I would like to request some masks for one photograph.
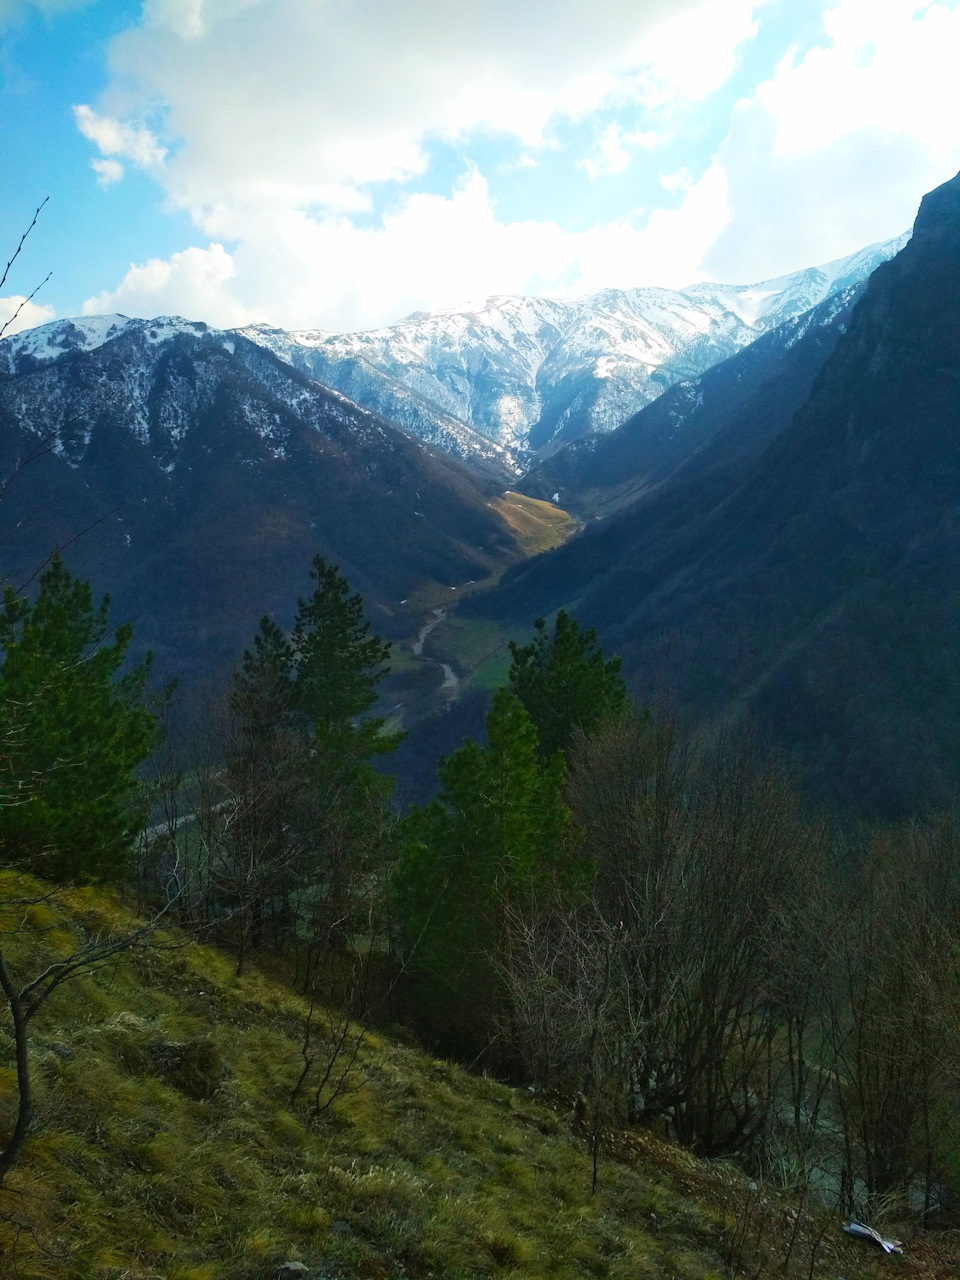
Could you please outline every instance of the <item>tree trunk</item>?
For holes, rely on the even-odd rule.
[[[0,952],[0,982],[9,1004],[14,1027],[19,1101],[17,1120],[9,1142],[0,1154],[0,1187],[19,1158],[25,1144],[33,1119],[33,1104],[28,1051],[27,1018],[16,987],[11,977],[2,952]]]

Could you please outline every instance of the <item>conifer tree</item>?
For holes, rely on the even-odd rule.
[[[28,865],[50,879],[97,879],[112,876],[122,868],[144,815],[135,802],[136,770],[155,746],[158,726],[142,702],[151,659],[122,674],[133,632],[127,624],[110,631],[108,596],[95,608],[90,584],[71,576],[57,555],[40,578],[37,599],[32,603],[6,587],[0,612],[0,645],[4,656],[0,672],[0,715],[5,756],[3,766],[8,797],[20,801],[0,807],[0,846],[7,861]]]
[[[370,621],[365,621],[363,599],[358,593],[351,594],[348,581],[319,555],[312,561],[311,578],[318,584],[310,600],[300,600],[290,642],[295,685],[294,706],[297,713],[308,721],[319,740],[350,738],[350,753],[361,758],[390,752],[399,744],[399,736],[384,734],[382,718],[361,719],[377,700],[377,685],[387,673],[391,645],[370,632]]]
[[[261,748],[271,735],[292,722],[294,702],[294,680],[293,649],[282,630],[271,617],[264,615],[253,643],[253,650],[244,652],[240,667],[234,674],[229,699],[231,709],[238,719],[242,733],[252,751]]]
[[[593,628],[582,630],[574,617],[561,608],[556,617],[552,633],[548,635],[545,618],[536,618],[534,641],[522,646],[512,641],[509,646],[512,659],[509,675],[509,687],[525,708],[537,730],[541,754],[548,757],[555,751],[568,749],[574,728],[589,733],[605,720],[623,714],[629,707],[628,691],[620,674],[621,658],[605,659]]]
[[[251,651],[246,651],[229,693],[234,728],[227,747],[223,783],[229,794],[225,884],[251,904],[243,913],[245,945],[259,946],[265,903],[287,928],[291,927],[291,898],[306,891],[316,919],[336,920],[341,931],[348,928],[352,896],[382,830],[392,781],[373,769],[370,758],[393,750],[403,735],[385,732],[383,719],[364,715],[376,701],[378,683],[387,672],[390,645],[371,633],[360,594],[353,594],[339,570],[317,555],[310,571],[317,588],[308,600],[300,600],[290,637],[269,617],[263,617]]]
[[[389,671],[390,644],[370,632],[370,621],[365,621],[362,596],[350,593],[349,583],[338,570],[317,554],[310,571],[317,588],[308,600],[299,600],[295,621],[289,639],[270,616],[263,617],[251,651],[247,651],[234,678],[230,697],[232,710],[245,721],[260,723],[260,732],[266,732],[268,720],[274,732],[283,725],[308,733],[320,745],[334,746],[353,762],[395,750],[401,735],[383,733],[384,719],[364,716],[377,699],[377,685]]]
[[[509,907],[526,899],[539,882],[570,871],[566,810],[561,798],[564,763],[559,753],[545,761],[539,756],[536,730],[519,700],[504,688],[497,692],[487,719],[488,747],[482,748],[470,741],[440,763],[441,790],[437,800],[407,818],[405,850],[398,881],[406,942],[414,968],[423,976],[425,1001],[443,1021],[445,1007],[456,1012],[459,1025],[471,1022],[479,1032],[498,998],[493,959],[508,942],[503,933]]]

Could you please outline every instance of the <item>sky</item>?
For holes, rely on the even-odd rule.
[[[574,297],[609,287],[753,282],[841,256],[909,228],[922,194],[960,170],[960,0],[114,0],[0,0],[0,249],[6,262],[39,202],[50,196],[0,298],[1,322],[49,271],[53,275],[12,327],[80,314],[181,315],[225,328],[254,322],[342,331],[388,325],[415,310],[457,307],[499,292]]]

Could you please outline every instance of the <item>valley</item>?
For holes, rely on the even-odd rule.
[[[457,608],[463,598],[494,589],[502,573],[447,589],[425,588],[400,603],[411,621],[427,610],[414,637],[396,643],[391,659],[391,673],[384,682],[381,703],[398,725],[408,727],[418,719],[441,712],[467,687],[492,688],[504,678],[509,659],[507,647],[509,636],[495,624],[457,618]],[[580,523],[556,505],[509,489],[490,502],[515,537],[524,556],[540,555],[561,545],[581,528]]]
[[[957,1104],[956,823],[949,810],[957,772],[958,527],[960,176],[924,196],[912,235],[758,286],[609,291],[571,303],[496,296],[477,308],[415,315],[386,330],[336,335],[110,315],[52,322],[0,341],[0,455],[5,566],[0,779],[0,967],[13,1033],[0,1035],[0,1193],[31,1198],[23,1218],[0,1215],[0,1255],[18,1251],[29,1280],[149,1280],[584,1277],[888,1277],[890,1263],[842,1235],[840,1212],[910,1236],[906,1275],[938,1279],[954,1247]]]
[[[700,285],[676,294],[653,290],[609,291],[573,304],[496,297],[477,309],[414,316],[391,329],[352,336],[253,328],[224,331],[175,317],[145,322],[117,315],[56,322],[0,342],[0,445],[8,474],[31,449],[41,453],[4,501],[10,577],[26,576],[54,545],[71,543],[71,563],[97,576],[136,627],[138,651],[153,650],[158,672],[177,677],[186,698],[237,661],[263,610],[288,618],[309,557],[316,549],[338,563],[366,600],[374,626],[395,645],[394,670],[382,691],[383,710],[406,727],[449,706],[466,689],[493,688],[506,675],[508,639],[527,635],[535,615],[572,604],[622,652],[639,697],[664,681],[705,706],[720,710],[740,686],[736,681],[701,688],[687,655],[718,643],[705,638],[644,648],[632,619],[650,613],[654,634],[666,637],[689,620],[657,603],[660,548],[673,546],[662,573],[687,578],[696,562],[696,533],[713,508],[740,525],[741,485],[788,432],[860,309],[871,270],[915,251],[907,235],[826,265],[749,287]],[[620,581],[618,565],[640,539],[645,567]],[[768,678],[762,665],[742,677],[757,708]],[[756,646],[738,624],[722,628],[721,646]],[[525,407],[511,429],[498,416],[508,403]],[[50,514],[38,523],[29,514],[40,503]]]
[[[960,475],[960,0],[562,0],[416,0],[0,0],[0,1038],[0,1280],[950,1280],[960,1274]]]

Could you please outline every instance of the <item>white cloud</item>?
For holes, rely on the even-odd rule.
[[[484,132],[514,140],[521,155],[513,167],[536,167],[544,150],[556,146],[550,122],[631,103],[631,127],[611,126],[584,167],[592,176],[623,171],[635,149],[659,143],[665,103],[671,94],[696,98],[729,75],[761,0],[485,0],[483,4],[452,4],[447,0],[237,0],[145,0],[141,24],[118,37],[111,49],[112,85],[97,108],[76,107],[77,125],[106,158],[151,168],[173,207],[186,209],[211,246],[132,267],[118,287],[88,300],[85,309],[151,313],[171,309],[222,324],[243,313],[285,324],[354,327],[396,319],[403,311],[498,291],[585,290],[613,285],[687,279],[727,219],[725,190],[718,166],[686,191],[680,208],[656,214],[638,207],[585,232],[566,232],[551,220],[500,221],[481,175],[471,175],[452,192],[395,198],[389,212],[371,225],[354,216],[371,208],[370,183],[403,183],[427,170],[430,142]],[[170,155],[144,121],[162,113],[163,135],[178,142]],[[647,101],[659,118],[655,129],[643,123]],[[218,246],[228,239],[237,245],[230,256]],[[101,181],[115,178],[99,161]]]
[[[78,105],[73,108],[76,125],[82,134],[95,143],[102,155],[110,157],[120,156],[145,169],[155,169],[162,165],[166,155],[166,150],[150,130],[141,126],[135,126],[105,115],[99,115],[87,105]]]
[[[734,110],[728,136],[705,171],[668,173],[637,205],[584,231],[566,231],[549,218],[502,221],[481,174],[472,171],[451,193],[403,195],[403,184],[427,171],[432,143],[498,134],[517,158],[500,168],[536,168],[556,144],[555,122],[604,112],[593,152],[579,164],[589,179],[624,173],[638,148],[652,149],[676,137],[681,114],[726,83],[762,19],[766,0],[488,0],[478,5],[416,0],[145,0],[142,21],[111,46],[111,86],[97,107],[77,107],[77,126],[101,151],[94,166],[102,183],[119,179],[123,160],[151,171],[173,207],[187,210],[207,245],[132,267],[118,287],[87,301],[86,310],[117,309],[142,315],[172,310],[223,325],[264,318],[288,326],[360,327],[390,321],[409,310],[447,305],[494,292],[583,292],[612,285],[679,284],[707,276],[744,282],[834,257],[908,227],[921,194],[960,167],[955,66],[960,62],[960,9],[955,0],[827,0],[820,46],[792,53]],[[387,214],[371,218],[373,183],[397,183]],[[556,182],[556,167],[543,163],[544,182]]]
[[[338,330],[373,327],[417,309],[430,309],[496,293],[555,293],[569,295],[594,291],[610,284],[682,283],[691,277],[727,217],[725,178],[716,164],[696,183],[688,181],[680,207],[652,212],[644,226],[630,217],[580,233],[565,232],[553,222],[499,222],[482,175],[471,173],[449,198],[417,193],[378,227],[358,227],[344,217],[314,219],[300,211],[264,211],[231,257],[218,244],[131,268],[118,290],[87,300],[85,313],[113,311],[150,316],[171,311],[223,325],[263,319],[291,328],[320,326]]]
[[[843,0],[824,14],[824,24],[830,40],[828,47],[811,49],[802,59],[786,58],[772,79],[758,88],[757,98],[777,120],[776,155],[806,155],[825,149],[852,133],[867,129],[916,138],[932,153],[955,154],[957,146],[957,111],[960,101],[957,85],[957,56],[960,51],[960,10],[917,0]]]
[[[220,244],[211,244],[207,249],[191,248],[173,255],[168,260],[152,259],[141,265],[132,265],[116,290],[103,292],[86,300],[82,309],[85,315],[117,312],[128,315],[149,318],[163,314],[179,314],[191,319],[201,319],[222,327],[241,325],[255,318],[229,291],[228,284],[234,274],[233,260]]]
[[[525,151],[516,158],[502,162],[498,169],[502,172],[507,172],[528,169],[533,169],[537,168],[539,164],[538,160]]]
[[[916,0],[833,0],[824,14],[825,35],[820,46],[784,58],[771,77],[737,107],[727,139],[719,154],[729,177],[732,219],[707,261],[714,279],[756,278],[835,257],[905,230],[912,223],[921,194],[951,177],[960,167],[960,133],[956,130],[960,97],[956,68],[960,63],[960,7]]]
[[[546,129],[557,113],[583,114],[609,98],[639,92],[635,71],[646,61],[645,43],[660,22],[686,12],[729,12],[732,0],[489,0],[476,5],[440,0],[351,0],[148,0],[141,25],[122,34],[112,45],[113,86],[103,101],[109,119],[124,119],[162,103],[166,131],[180,143],[163,179],[169,196],[199,215],[213,206],[245,204],[293,208],[337,202],[330,197],[373,182],[406,180],[426,170],[425,141],[485,130],[512,136],[527,150],[544,145]],[[746,0],[733,0],[737,11],[754,6]]]
[[[718,2],[703,4],[690,13],[681,7],[666,21],[658,26],[644,43],[642,63],[637,73],[637,92],[647,104],[670,104],[679,100],[700,101],[726,83],[735,70],[740,50],[759,30],[757,14],[769,0],[718,0]]]
[[[620,174],[628,168],[635,150],[640,149],[652,150],[661,142],[661,136],[655,132],[638,130],[630,133],[615,122],[608,125],[597,139],[591,156],[577,162],[579,167],[583,168],[591,179]]]
[[[23,295],[11,295],[0,299],[0,328],[10,320],[19,309],[17,317],[4,331],[4,338],[21,331],[46,323],[54,318],[56,312],[52,306],[42,305],[27,301]]]
[[[125,172],[123,164],[114,159],[95,159],[90,162],[90,167],[96,174],[99,185],[106,187],[121,181]]]

